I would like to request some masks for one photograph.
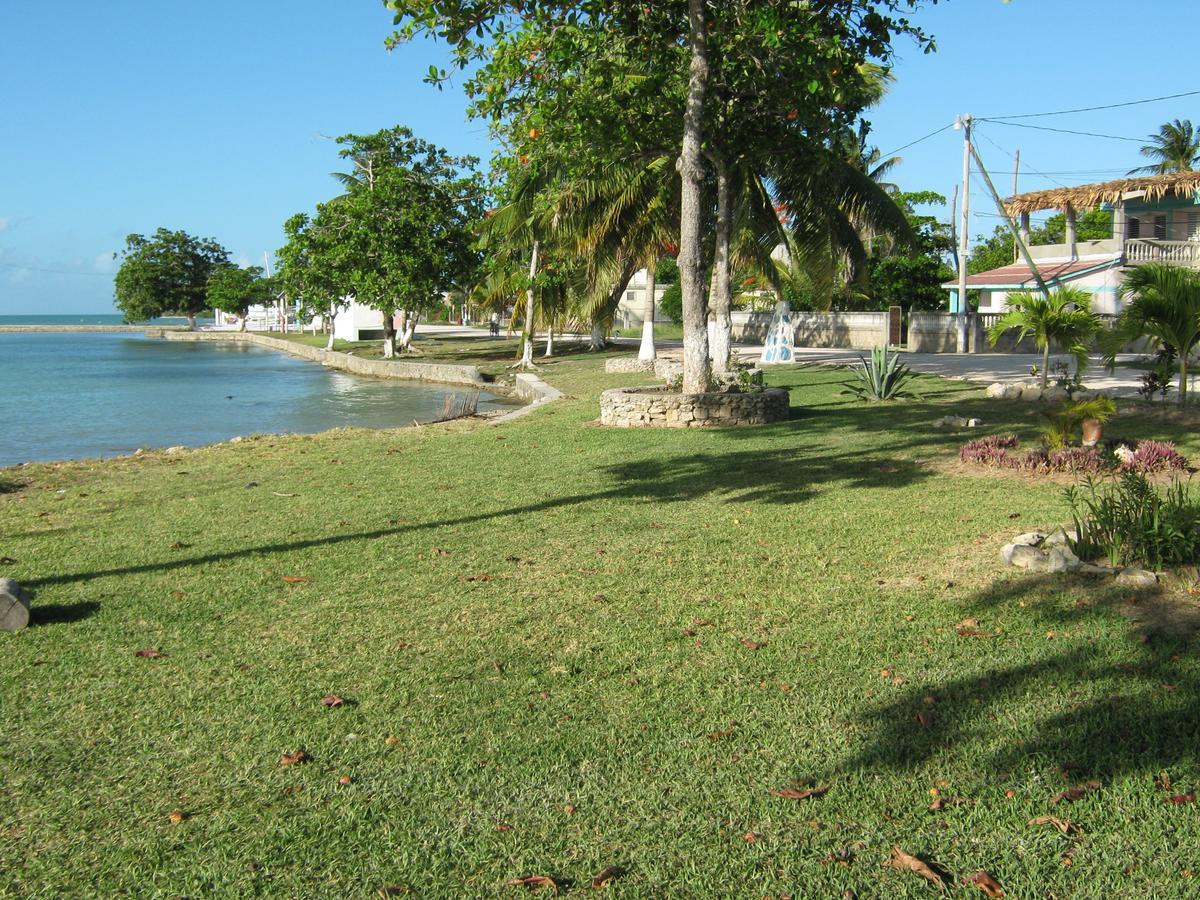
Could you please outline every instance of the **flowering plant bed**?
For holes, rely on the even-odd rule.
[[[1039,447],[1019,452],[1020,440],[1015,434],[987,436],[967,442],[960,450],[960,460],[967,464],[1039,474],[1059,473],[1096,474],[1132,472],[1147,474],[1191,471],[1190,462],[1169,442],[1145,440],[1132,444],[1121,441],[1109,441],[1102,447],[1067,447],[1051,450]]]

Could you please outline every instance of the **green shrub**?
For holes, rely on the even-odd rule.
[[[1110,420],[1116,412],[1115,402],[1109,397],[1097,397],[1090,400],[1064,403],[1055,413],[1042,413],[1045,421],[1041,429],[1044,445],[1051,451],[1070,446],[1080,436],[1082,424],[1085,419],[1092,418],[1103,424]]]
[[[1155,568],[1171,565],[1189,565],[1200,561],[1200,503],[1180,480],[1175,480],[1161,493],[1141,473],[1127,472],[1104,488],[1100,488],[1096,480],[1089,477],[1082,486],[1072,486],[1066,489],[1065,498],[1070,508],[1076,535],[1073,548],[1082,560],[1104,556],[1112,566],[1125,566],[1137,563]]]
[[[869,359],[860,356],[860,364],[850,367],[858,382],[846,383],[843,393],[852,394],[861,400],[872,400],[881,401],[909,398],[913,395],[901,388],[914,375],[906,365],[899,363],[899,354],[890,354],[886,348],[874,348]]]

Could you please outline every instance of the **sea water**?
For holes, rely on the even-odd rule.
[[[474,393],[473,388],[367,378],[331,370],[315,363],[251,345],[231,342],[173,342],[146,338],[138,333],[0,333],[0,465],[129,454],[139,448],[201,445],[257,433],[313,433],[341,426],[393,428],[440,417],[448,395]],[[481,411],[509,405],[506,400],[481,391],[478,404]]]

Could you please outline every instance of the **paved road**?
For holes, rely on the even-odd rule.
[[[1030,370],[1033,365],[1041,365],[1041,354],[937,354],[904,352],[903,361],[916,371],[988,385],[997,382],[1014,382],[1031,380]],[[1134,395],[1140,383],[1141,370],[1118,367],[1111,373],[1105,370],[1099,357],[1094,357],[1090,368],[1086,371],[1084,381],[1089,388],[1117,395]],[[811,348],[796,348],[796,361],[803,363],[837,364],[856,361],[865,352],[843,349]],[[485,337],[489,334],[486,328],[421,324],[417,329],[419,333],[443,336],[470,337]],[[737,344],[734,351],[745,360],[757,359],[761,355],[762,345]],[[681,349],[681,341],[659,341],[659,348],[668,352]],[[614,340],[620,346],[637,347],[640,341],[638,337],[622,337]],[[1135,360],[1136,355],[1122,355],[1117,361]],[[587,336],[563,336],[568,341],[574,339],[585,340]],[[1066,357],[1051,356],[1052,361]]]

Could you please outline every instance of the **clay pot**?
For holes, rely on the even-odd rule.
[[[1088,417],[1083,419],[1082,424],[1082,444],[1086,447],[1095,447],[1103,437],[1103,424],[1095,418]]]

